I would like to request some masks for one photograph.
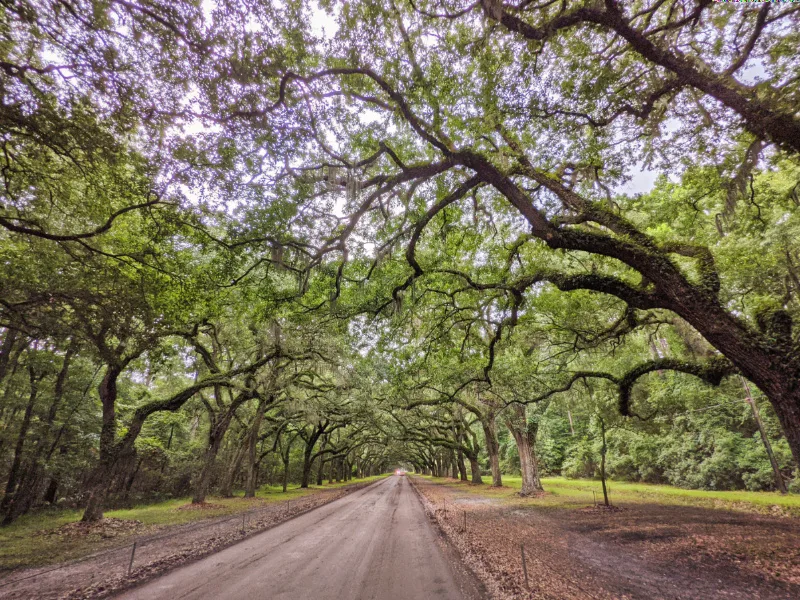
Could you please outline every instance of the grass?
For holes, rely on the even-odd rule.
[[[44,566],[78,558],[102,550],[118,546],[134,537],[135,533],[124,533],[106,540],[97,535],[78,537],[49,534],[66,525],[81,520],[82,510],[44,510],[25,515],[10,525],[0,529],[0,573],[11,569]],[[120,519],[141,521],[150,533],[172,526],[244,512],[266,504],[285,501],[303,497],[325,489],[334,489],[357,483],[375,481],[385,476],[380,475],[371,477],[317,486],[313,485],[306,490],[293,485],[284,494],[280,486],[264,486],[257,491],[256,500],[244,498],[242,492],[232,498],[209,497],[206,502],[220,506],[203,510],[176,510],[192,501],[190,497],[137,506],[132,508],[106,511],[105,516]]]
[[[749,510],[755,512],[768,512],[775,506],[794,516],[800,516],[800,495],[794,494],[782,495],[776,492],[730,491],[709,491],[684,489],[666,485],[658,485],[617,481],[608,481],[609,495],[612,503],[621,503],[687,505],[711,508]],[[539,500],[543,506],[561,507],[592,504],[595,491],[598,501],[602,500],[602,490],[600,480],[568,479],[561,477],[543,478],[542,482],[547,494]],[[515,492],[521,488],[521,478],[503,475],[503,488],[492,488],[487,485],[481,486],[469,486],[458,483],[451,479],[445,480],[425,477],[437,482],[447,481],[446,485],[461,485],[464,489],[482,496],[513,499]]]

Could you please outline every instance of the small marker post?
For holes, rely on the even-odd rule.
[[[463,512],[464,521],[463,528],[463,529],[466,534],[467,528],[467,514],[465,509]]]
[[[137,545],[137,541],[135,539],[134,541],[130,558],[128,570],[128,575],[130,576],[132,569],[133,564]]]

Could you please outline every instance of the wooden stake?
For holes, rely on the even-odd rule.
[[[467,515],[466,511],[463,511],[464,521],[464,525],[463,527],[465,533],[467,530]]]

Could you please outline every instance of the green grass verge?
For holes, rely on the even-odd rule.
[[[617,481],[608,481],[609,495],[612,503],[622,503],[689,505],[708,508],[748,510],[755,512],[765,513],[773,511],[776,506],[784,513],[800,517],[800,495],[794,494],[782,495],[776,492],[729,491],[709,491],[684,489],[671,486]],[[547,495],[536,499],[537,503],[547,506],[557,507],[562,506],[591,505],[594,492],[599,502],[602,498],[601,481],[552,477],[541,480]],[[447,485],[459,486],[467,491],[489,497],[513,499],[521,486],[521,478],[503,475],[503,488],[492,488],[487,485],[479,486],[466,485],[451,479],[424,478],[437,482],[445,481]]]
[[[99,535],[91,535],[82,537],[58,535],[57,530],[63,526],[80,520],[83,511],[73,510],[44,510],[25,515],[7,527],[0,528],[0,573],[11,569],[44,566],[78,558],[102,550],[118,546],[131,540],[137,535],[142,535],[142,531],[135,533],[126,532],[111,538],[103,538]],[[190,502],[191,498],[182,498],[125,509],[106,511],[105,516],[120,519],[141,521],[147,527],[145,532],[149,534],[172,526],[244,512],[266,504],[285,501],[303,497],[325,489],[334,489],[353,484],[375,481],[386,475],[371,477],[317,486],[313,485],[306,490],[292,485],[284,494],[280,486],[264,486],[258,490],[256,499],[244,499],[242,491],[232,498],[209,497],[206,502],[220,506],[203,510],[177,510]]]

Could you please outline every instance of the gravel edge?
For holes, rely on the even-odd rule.
[[[414,482],[414,478],[409,476],[410,483],[420,500],[428,518],[435,527],[437,531],[455,555],[464,569],[474,581],[477,588],[477,597],[495,600],[515,600],[518,596],[512,596],[502,590],[493,576],[491,566],[478,554],[473,550],[467,540],[458,535],[458,530],[445,520],[439,518],[440,511],[436,507],[417,487]]]

